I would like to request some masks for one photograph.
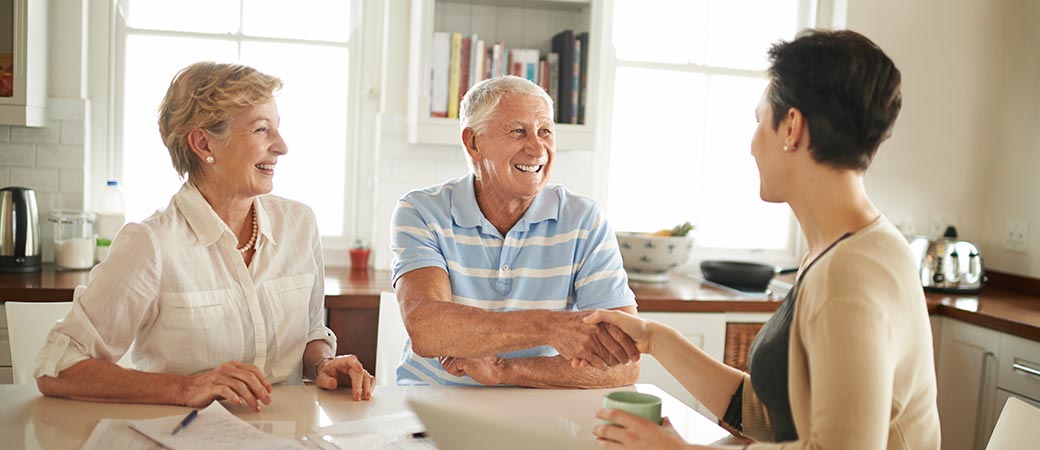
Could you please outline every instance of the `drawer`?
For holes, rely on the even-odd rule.
[[[13,372],[12,367],[8,366],[4,367],[0,367],[0,384],[13,384]]]
[[[1002,333],[999,362],[999,369],[997,379],[997,385],[1002,389],[1034,399],[1040,399],[1040,342],[1030,340]]]
[[[5,326],[4,328],[0,328],[0,366],[11,366],[12,364],[10,350],[10,344],[9,339],[8,330]]]

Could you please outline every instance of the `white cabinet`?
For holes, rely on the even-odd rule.
[[[430,60],[434,32],[458,32],[467,35],[475,33],[487,43],[502,42],[509,48],[538,48],[543,55],[549,52],[553,35],[565,29],[589,32],[589,50],[582,53],[588,56],[586,97],[588,101],[586,111],[585,124],[557,124],[555,136],[558,150],[579,149],[590,150],[595,148],[596,99],[598,83],[595,76],[599,62],[600,39],[602,34],[602,8],[599,0],[530,0],[511,2],[496,0],[412,0],[409,52],[408,109],[408,141],[414,143],[461,146],[461,131],[457,119],[430,117]]]
[[[37,126],[44,126],[47,82],[47,0],[0,0],[0,33],[12,33],[0,37],[0,54],[10,55],[11,64],[6,63],[7,57],[2,58],[5,62],[1,64],[6,70],[8,65],[12,65],[11,96],[0,96],[0,125]]]
[[[996,380],[1000,356],[1001,333],[945,317],[942,325],[939,362],[937,370],[938,404],[942,434],[942,449],[947,450],[980,450],[984,448],[992,429],[993,420],[991,416],[996,395]]]
[[[649,312],[640,313],[640,317],[664,323],[680,332],[686,339],[718,361],[723,361],[726,342],[726,323],[759,323],[767,321],[771,314],[765,313],[675,313]],[[652,356],[642,355],[639,382],[656,385],[684,403],[709,417],[715,417],[705,408]]]
[[[5,305],[0,302],[0,384],[13,384],[13,375],[8,331],[7,324]]]
[[[1000,351],[998,355],[997,392],[992,411],[988,417],[987,427],[990,431],[994,427],[1008,397],[1015,397],[1040,408],[1040,342],[1030,340],[1002,333]]]

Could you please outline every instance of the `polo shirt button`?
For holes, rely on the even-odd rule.
[[[501,269],[501,270],[506,271],[510,270],[508,264],[504,264]]]

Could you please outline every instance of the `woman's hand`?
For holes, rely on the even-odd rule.
[[[235,361],[231,361],[221,365],[210,371],[187,377],[187,383],[184,387],[183,404],[187,406],[199,408],[207,405],[213,401],[223,399],[239,405],[246,404],[254,411],[260,411],[260,401],[267,405],[271,404],[271,396],[272,386],[260,370],[255,366]]]
[[[593,433],[597,438],[597,443],[600,447],[608,449],[672,450],[682,450],[690,448],[674,429],[667,418],[663,419],[662,425],[658,425],[646,419],[624,411],[613,409],[602,409],[597,412],[596,417],[613,423],[615,425],[598,425],[593,429]]]
[[[353,399],[357,401],[364,400],[370,400],[374,385],[374,377],[365,370],[355,355],[341,355],[319,365],[315,382],[320,388],[330,390],[336,389],[340,386],[351,386]]]
[[[631,338],[635,343],[638,350],[642,353],[648,354],[652,353],[652,346],[651,344],[653,335],[650,325],[652,322],[621,311],[611,310],[597,310],[584,318],[583,321],[588,324],[595,324],[604,323],[613,325],[617,327]]]

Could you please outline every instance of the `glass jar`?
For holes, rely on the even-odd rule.
[[[96,216],[93,212],[77,210],[56,210],[51,213],[49,221],[54,224],[54,252],[55,264],[59,270],[81,270],[90,269],[94,264],[96,240],[94,228]]]

